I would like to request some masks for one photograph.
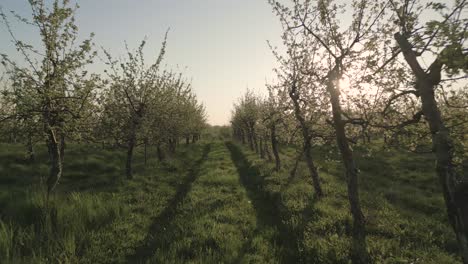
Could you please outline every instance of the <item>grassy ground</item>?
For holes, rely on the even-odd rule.
[[[160,234],[151,241],[148,254],[140,254],[138,260],[153,263],[294,263],[297,255],[296,249],[290,247],[295,244],[284,231],[281,220],[273,205],[264,194],[259,191],[261,187],[257,181],[258,175],[250,169],[242,154],[231,144],[229,149],[221,142],[211,143],[211,150],[206,160],[200,168],[199,175],[186,195],[174,208],[170,221],[163,220],[157,224],[158,228],[155,234]]]
[[[368,246],[372,257],[376,263],[460,263],[457,253],[456,241],[447,219],[443,200],[434,171],[434,161],[431,155],[419,155],[375,148],[370,152],[361,152],[357,150],[357,163],[360,169],[361,199],[368,229]],[[349,250],[352,242],[350,236],[352,222],[349,212],[344,174],[336,151],[324,148],[314,149],[325,197],[319,201],[313,201],[313,188],[304,163],[300,164],[297,175],[292,179],[289,174],[295,152],[292,148],[284,149],[282,156],[285,166],[279,173],[273,172],[273,165],[259,159],[257,155],[245,148],[241,148],[252,165],[263,177],[265,193],[278,197],[276,206],[281,209],[281,214],[286,217],[287,225],[297,234],[301,263],[348,263]]]
[[[162,164],[156,163],[154,159],[150,159],[145,169],[142,154],[138,152],[135,158],[135,181],[124,181],[123,168],[125,156],[123,151],[69,145],[66,154],[66,164],[63,176],[50,205],[51,217],[45,217],[44,189],[38,187],[41,180],[47,173],[45,149],[39,149],[37,160],[33,165],[23,162],[23,146],[2,145],[0,155],[0,258],[3,263],[125,263],[127,255],[132,254],[145,238],[154,218],[167,208],[179,188],[189,180],[191,168],[196,165],[203,151],[202,146],[181,147],[175,157]],[[153,152],[150,157],[155,157]]]
[[[140,151],[136,155],[135,180],[127,181],[123,177],[124,152],[72,145],[67,149],[65,173],[57,190],[48,214],[44,213],[44,191],[38,186],[47,171],[45,149],[39,149],[38,161],[33,164],[22,162],[23,146],[0,145],[0,263],[349,263],[351,221],[342,170],[335,151],[327,149],[315,149],[315,153],[326,197],[318,201],[313,201],[313,191],[305,164],[301,163],[295,178],[289,174],[295,152],[292,148],[283,148],[282,156],[284,166],[280,172],[273,172],[273,165],[259,158],[256,154],[237,144],[215,141],[180,147],[175,157],[162,164],[151,158],[145,168]],[[456,242],[447,222],[442,199],[433,170],[433,159],[429,156],[419,156],[393,151],[375,149],[371,152],[357,152],[361,174],[361,196],[367,221],[369,251],[376,263],[461,263],[456,256]]]

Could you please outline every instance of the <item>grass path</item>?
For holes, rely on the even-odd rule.
[[[249,165],[242,153],[235,145],[214,142],[206,146],[203,156],[191,171],[187,181],[177,192],[169,207],[160,214],[154,221],[144,245],[127,259],[133,263],[294,263],[298,252],[294,242],[287,233],[278,214],[270,201],[261,190],[260,186],[261,182],[258,175]]]
[[[242,184],[247,190],[247,195],[251,200],[256,211],[257,225],[249,243],[245,244],[245,250],[253,249],[252,244],[253,239],[266,230],[273,230],[274,232],[268,238],[278,246],[279,254],[278,259],[283,263],[297,263],[299,260],[299,254],[297,244],[297,239],[284,223],[276,205],[276,197],[272,197],[267,194],[264,189],[264,179],[255,168],[253,168],[238,146],[231,143],[226,144],[230,152],[231,158],[235,165]]]
[[[153,235],[162,233],[170,223],[170,221],[175,215],[177,209],[190,190],[199,173],[200,167],[206,159],[212,145],[205,145],[203,152],[202,157],[195,163],[193,167],[189,169],[188,175],[180,186],[175,195],[168,203],[166,208],[154,220],[145,239],[144,244],[139,247],[132,256],[129,256],[127,260],[132,263],[138,262],[142,262],[150,257],[151,257],[151,250],[161,246],[158,239]]]

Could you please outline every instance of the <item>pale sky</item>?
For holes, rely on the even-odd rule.
[[[207,110],[209,123],[215,125],[228,124],[233,102],[244,93],[247,87],[260,92],[265,91],[265,82],[274,78],[272,70],[277,64],[267,44],[267,39],[274,45],[281,46],[281,26],[278,19],[272,12],[267,0],[78,0],[80,8],[75,15],[81,36],[86,36],[93,31],[96,35],[94,41],[97,47],[102,46],[116,56],[124,54],[124,40],[132,48],[136,48],[144,37],[148,39],[146,51],[147,61],[153,61],[160,47],[165,31],[170,27],[167,50],[165,61],[167,68],[182,71],[192,83],[199,100],[205,104]],[[0,0],[0,5],[5,11],[14,10],[25,16],[31,14],[27,0]],[[12,58],[21,58],[14,49],[4,25],[0,23],[0,53],[11,54]],[[20,26],[14,22],[13,26],[19,39],[32,43],[38,43],[39,35],[32,27]],[[102,63],[96,63],[93,69],[98,72],[103,70]]]
[[[272,12],[267,0],[70,0],[79,2],[80,7],[76,15],[76,22],[79,27],[81,37],[86,37],[92,32],[96,34],[94,41],[99,51],[101,46],[110,51],[113,56],[125,55],[125,40],[132,49],[137,47],[146,36],[147,44],[145,52],[147,62],[154,61],[160,48],[166,30],[170,28],[165,59],[166,68],[183,72],[186,78],[192,81],[193,88],[199,99],[206,107],[208,115],[208,122],[213,125],[228,124],[233,103],[249,88],[259,93],[266,93],[265,82],[272,83],[275,75],[272,70],[277,64],[267,44],[267,39],[275,46],[282,47],[281,35],[282,29],[279,20]],[[12,23],[13,28],[18,38],[39,47],[39,34],[33,27]],[[14,59],[22,59],[14,47],[4,25],[0,22],[0,53],[7,53]],[[28,0],[0,0],[0,5],[5,11],[14,10],[21,15],[28,17],[30,13]],[[102,72],[105,66],[97,59],[91,70],[97,72]],[[434,18],[434,12],[426,12],[421,19],[429,20]],[[16,21],[10,17],[11,22]],[[461,82],[466,84],[466,80]]]

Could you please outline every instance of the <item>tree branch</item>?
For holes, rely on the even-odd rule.
[[[404,91],[398,94],[393,95],[387,102],[387,103],[383,111],[381,112],[385,115],[388,109],[394,101],[403,96],[410,94],[414,94],[415,96],[419,96],[419,95],[418,91],[414,90],[406,90],[408,91]]]

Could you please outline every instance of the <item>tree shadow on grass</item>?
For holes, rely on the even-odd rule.
[[[175,215],[176,215],[177,209],[181,204],[191,189],[193,183],[198,177],[200,167],[206,160],[211,149],[211,145],[207,144],[204,148],[202,157],[189,169],[188,173],[183,182],[179,187],[175,195],[168,203],[166,207],[153,221],[152,225],[151,225],[142,245],[136,249],[134,254],[127,257],[128,263],[144,263],[151,258],[156,249],[162,247],[161,242],[158,238],[161,233],[165,231],[170,224]]]
[[[251,201],[256,212],[257,222],[257,229],[270,227],[277,231],[271,243],[279,246],[280,250],[278,257],[281,263],[300,263],[300,258],[298,244],[298,239],[294,232],[287,227],[283,222],[278,207],[280,203],[280,197],[268,194],[263,188],[264,184],[264,180],[257,168],[252,167],[250,163],[240,149],[234,144],[227,142],[226,145],[231,154],[231,158],[237,169],[240,179],[241,184],[246,188],[248,197]],[[243,246],[236,263],[241,262],[243,257],[250,251],[253,236]],[[255,230],[253,234],[257,234],[259,230]]]

